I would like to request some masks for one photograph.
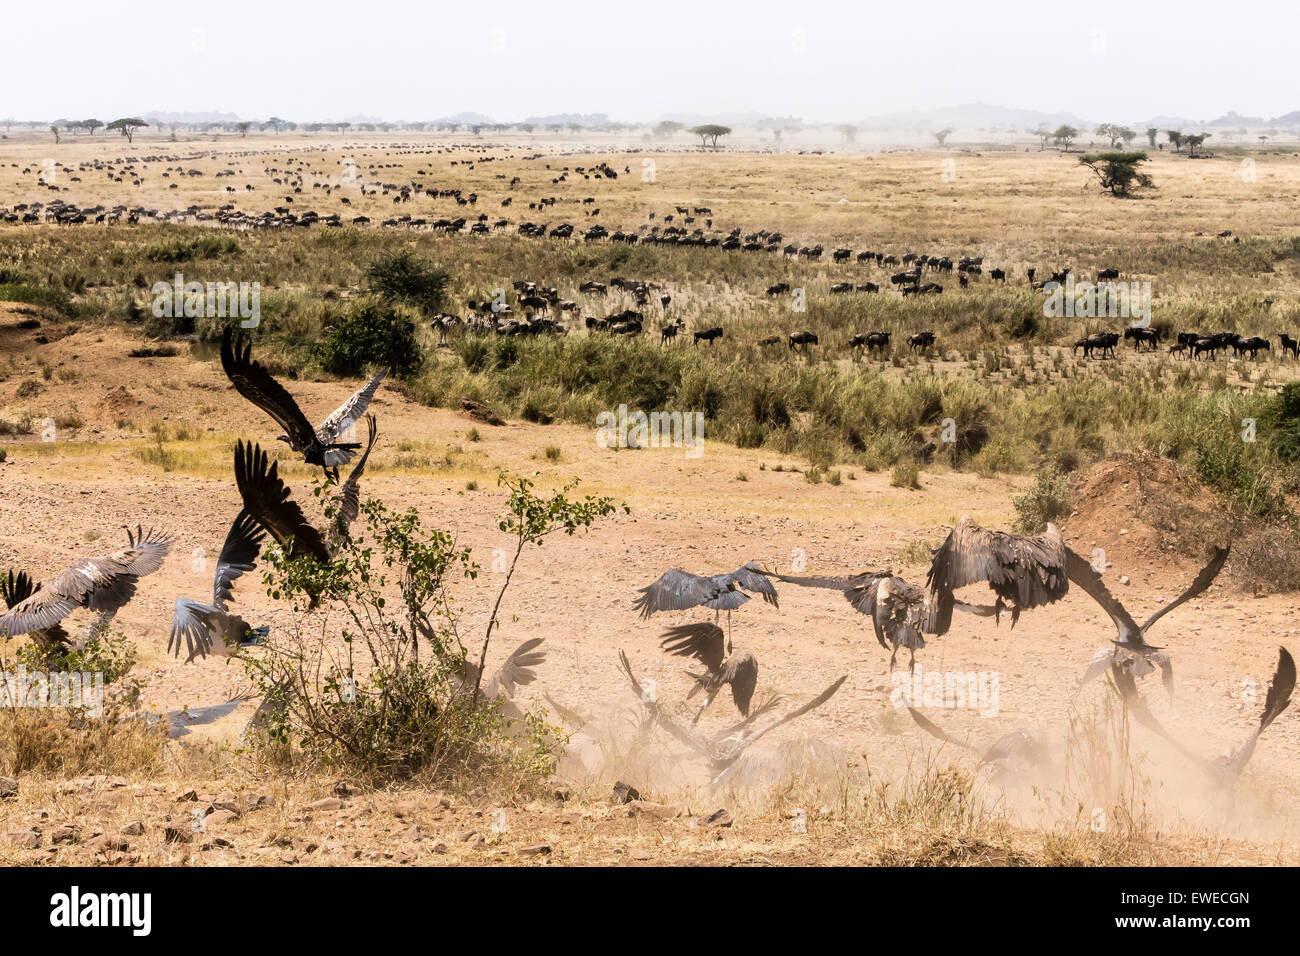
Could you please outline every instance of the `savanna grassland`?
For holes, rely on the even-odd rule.
[[[673,700],[689,685],[655,643],[660,621],[637,622],[629,600],[669,566],[713,573],[748,561],[842,573],[887,566],[920,582],[932,547],[963,513],[987,525],[1036,531],[1053,518],[1078,550],[1105,546],[1134,606],[1154,607],[1182,589],[1206,544],[1233,536],[1228,574],[1163,632],[1180,666],[1177,699],[1150,698],[1165,721],[1212,750],[1235,744],[1256,718],[1241,681],[1264,680],[1292,629],[1300,403],[1283,390],[1300,365],[1278,349],[1278,333],[1300,333],[1300,161],[1290,151],[1221,149],[1208,159],[1156,152],[1147,168],[1159,188],[1131,200],[1104,195],[1072,154],[1017,148],[813,154],[694,150],[678,145],[408,135],[392,140],[326,136],[67,138],[58,145],[15,137],[0,143],[0,209],[60,200],[87,209],[153,210],[135,222],[0,224],[0,558],[48,577],[125,522],[164,525],[180,535],[171,559],[116,621],[136,649],[142,701],[161,713],[223,701],[242,687],[240,667],[212,660],[181,664],[164,652],[172,599],[207,586],[189,567],[195,548],[216,549],[238,504],[229,465],[237,437],[273,445],[273,424],[228,388],[214,351],[224,319],[199,317],[191,325],[152,314],[155,282],[259,282],[262,294],[255,350],[316,419],[337,405],[367,369],[331,375],[330,337],[374,301],[370,265],[403,252],[447,275],[436,301],[384,303],[390,316],[413,323],[416,362],[384,383],[373,406],[382,432],[363,491],[453,533],[486,570],[502,545],[500,473],[533,474],[548,493],[570,479],[631,509],[524,557],[489,661],[529,636],[544,636],[549,658],[522,697],[561,728],[554,702],[588,712],[550,773],[493,763],[494,772],[400,780],[234,752],[255,699],[170,741],[108,740],[52,762],[39,756],[48,728],[32,725],[0,754],[0,775],[19,777],[19,796],[0,802],[1,859],[23,862],[690,862],[1073,863],[1294,861],[1297,740],[1291,711],[1265,735],[1230,813],[1159,743],[1116,713],[1103,687],[1075,700],[1075,682],[1111,624],[1086,598],[1027,615],[1010,634],[989,620],[968,621],[918,656],[921,665],[1001,674],[1000,714],[943,713],[945,728],[980,742],[1031,722],[1060,738],[1061,774],[1030,788],[1007,785],[922,733],[892,703],[885,655],[844,602],[789,587],[777,609],[752,605],[736,612],[737,639],[760,658],[762,684],[799,703],[844,673],[850,678],[827,704],[776,734],[749,773],[714,791],[664,740],[646,742],[614,653],[618,647]],[[1087,359],[1070,345],[1091,332],[1123,330],[1125,318],[1048,318],[1031,282],[1069,264],[1082,279],[1106,267],[1152,287],[1152,325],[1169,333],[1234,331],[1272,341],[1260,358],[1199,361],[1120,345],[1116,359]],[[505,293],[519,319],[515,281],[531,281],[577,303],[563,336],[437,335],[429,319]],[[820,262],[770,252],[518,236],[521,222],[640,232],[682,224],[682,206],[705,236],[781,232],[781,244],[825,245]],[[708,443],[699,459],[666,449],[603,449],[594,440],[596,414],[621,406],[703,412]],[[925,274],[943,293],[904,300],[888,281],[896,267],[830,261],[835,248],[984,259],[965,290],[952,272]],[[280,208],[340,217],[340,227],[226,228],[213,218],[227,204],[251,217]],[[487,571],[450,589],[476,650],[499,580]],[[298,618],[245,578],[240,607],[284,633]],[[584,319],[643,307],[646,331],[626,339],[588,330]],[[229,813],[207,837],[172,839],[191,802]],[[299,500],[310,501],[313,470],[282,448],[271,450]],[[649,306],[619,291],[585,296],[577,287],[618,277],[654,284]],[[848,339],[868,330],[893,333],[884,355],[852,355]],[[448,234],[427,223],[484,214],[487,235]],[[647,807],[610,806],[608,790],[620,778],[641,789]],[[460,412],[465,397],[487,405],[509,423],[491,427]],[[787,349],[784,336],[803,329],[820,339],[805,355]],[[805,310],[766,289],[781,282],[805,291]],[[908,349],[907,336],[928,329],[938,338],[926,355]],[[881,293],[831,294],[838,282],[880,283]],[[659,325],[681,318],[686,331],[661,346]],[[692,345],[691,331],[722,327],[714,345]],[[1114,825],[1096,832],[1092,807],[1103,806]],[[82,829],[56,841],[51,830],[66,820]],[[583,178],[604,162],[618,178]],[[939,437],[948,418],[962,441]],[[708,821],[724,805],[734,822]]]

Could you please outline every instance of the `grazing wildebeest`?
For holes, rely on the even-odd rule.
[[[1283,358],[1288,351],[1295,357],[1300,358],[1300,343],[1286,334],[1282,332],[1279,336],[1280,344],[1283,351]]]
[[[791,333],[788,338],[788,342],[789,350],[792,351],[801,346],[806,353],[809,346],[818,344],[818,338],[816,334],[807,330],[803,330],[797,332]]]
[[[908,342],[910,348],[914,351],[924,351],[934,344],[937,335],[932,331],[927,330],[915,334],[909,337]]]
[[[1028,280],[1032,285],[1035,278],[1036,270],[1033,266],[1026,269]]]
[[[722,337],[723,331],[721,327],[715,327],[703,330],[693,332],[693,344],[697,344],[701,341],[705,341],[712,345],[715,340]]]
[[[867,335],[866,344],[869,350],[873,352],[882,352],[888,348],[890,344],[891,332],[872,332]]]
[[[1260,349],[1271,351],[1270,343],[1266,339],[1257,336],[1242,340],[1234,345],[1238,355],[1249,352],[1252,358],[1257,358],[1257,354]]]
[[[991,281],[996,281],[1005,283],[1006,279],[1006,272],[1002,269],[992,269],[989,275]]]
[[[840,282],[832,285],[829,290],[831,294],[835,294],[850,293],[854,291],[853,283],[848,282]]]
[[[779,335],[771,335],[759,340],[758,345],[764,347],[779,345],[782,341]]]
[[[1107,268],[1097,272],[1095,281],[1100,282],[1108,280],[1114,280],[1119,278],[1119,270],[1114,268]]]
[[[852,251],[846,248],[841,248],[834,251],[833,256],[833,261],[838,262],[847,261],[852,256]]]
[[[958,278],[960,287],[963,288],[967,288],[969,284],[969,280],[966,274],[959,274]]]
[[[785,282],[780,282],[769,287],[766,291],[766,295],[773,296],[790,292],[791,288],[789,284]]]
[[[1130,327],[1125,329],[1123,335],[1126,340],[1132,340],[1135,350],[1141,348],[1144,344],[1149,346],[1149,351],[1156,351],[1159,341],[1159,333],[1156,329],[1141,327]]]
[[[879,292],[879,288],[878,284],[871,282],[866,282],[856,286],[856,291],[860,292],[875,293]]]

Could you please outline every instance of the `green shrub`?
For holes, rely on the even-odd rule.
[[[1022,534],[1038,534],[1044,530],[1048,522],[1055,521],[1069,513],[1069,488],[1067,476],[1054,467],[1041,469],[1036,473],[1034,483],[1022,494],[1011,498],[1016,513],[1015,530]]]
[[[435,312],[442,308],[450,281],[450,275],[415,256],[412,252],[405,250],[376,259],[367,269],[366,276],[370,289],[387,301],[409,304],[426,312]]]
[[[423,362],[423,354],[415,336],[415,325],[397,310],[380,302],[368,301],[356,306],[339,318],[316,348],[322,366],[328,373],[344,376],[361,375],[368,366],[386,367],[395,377],[405,377],[417,370]]]

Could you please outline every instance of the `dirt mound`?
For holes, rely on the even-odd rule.
[[[124,385],[120,385],[115,388],[110,388],[96,406],[96,411],[106,418],[124,415],[132,411],[143,402],[130,393]]]
[[[1182,581],[1201,567],[1211,545],[1228,541],[1233,523],[1213,494],[1169,459],[1147,452],[1117,455],[1095,465],[1071,490],[1074,509],[1063,530],[1073,549],[1088,556],[1097,548],[1103,549],[1117,576],[1126,575],[1161,584]]]

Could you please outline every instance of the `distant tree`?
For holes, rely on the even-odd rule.
[[[1137,135],[1136,131],[1127,127],[1121,127],[1119,131],[1119,136],[1126,146],[1130,145]]]
[[[248,121],[242,121],[235,124],[235,128],[240,133],[241,138],[245,137],[249,129],[252,125],[252,123]]]
[[[944,146],[946,139],[954,130],[950,128],[946,128],[932,132],[939,146]]]
[[[59,128],[57,124],[52,124],[49,128],[53,134],[57,145],[60,141]]]
[[[136,131],[141,128],[146,128],[150,125],[142,119],[135,117],[123,117],[115,120],[107,124],[106,129],[119,131],[121,135],[128,139],[129,143],[133,142],[133,137]]]
[[[267,120],[267,124],[272,128],[277,136],[284,129],[286,122],[277,116],[272,116]]]
[[[91,118],[82,121],[81,125],[93,136],[94,131],[104,125],[99,119]]]
[[[1176,152],[1181,151],[1182,144],[1184,138],[1182,132],[1177,130],[1166,130],[1165,134],[1168,140],[1175,148]]]
[[[1054,140],[1058,145],[1062,145],[1067,152],[1073,140],[1078,136],[1079,132],[1077,128],[1067,125],[1061,125],[1053,132],[1052,136]]]
[[[654,136],[661,139],[670,139],[678,132],[684,128],[684,124],[676,121],[666,120],[656,124],[653,130]]]
[[[1040,151],[1044,151],[1054,135],[1052,131],[1043,126],[1039,126],[1037,129],[1033,130],[1033,134],[1040,138]]]
[[[845,142],[852,143],[856,142],[856,135],[858,131],[857,126],[853,124],[840,124],[837,128]]]
[[[1154,181],[1138,167],[1149,159],[1145,152],[1120,152],[1112,151],[1086,154],[1080,158],[1080,163],[1090,169],[1097,177],[1102,187],[1109,190],[1114,197],[1129,197],[1132,190],[1140,188],[1154,188]]]
[[[526,122],[518,124],[518,128],[525,133],[532,134],[535,129],[535,124]]]
[[[1151,127],[1146,129],[1146,135],[1150,145],[1154,149],[1157,145],[1156,139],[1159,131],[1156,127]]]
[[[728,135],[732,132],[731,128],[715,124],[706,124],[690,128],[689,132],[701,137],[701,145],[717,148],[719,138]]]
[[[584,127],[579,123],[575,122],[571,122],[567,124],[567,129],[572,133],[576,133],[581,131]]]
[[[1184,137],[1184,141],[1187,145],[1189,150],[1189,157],[1195,158],[1197,154],[1197,150],[1207,138],[1211,138],[1212,134],[1203,132],[1196,134],[1190,134]]]

